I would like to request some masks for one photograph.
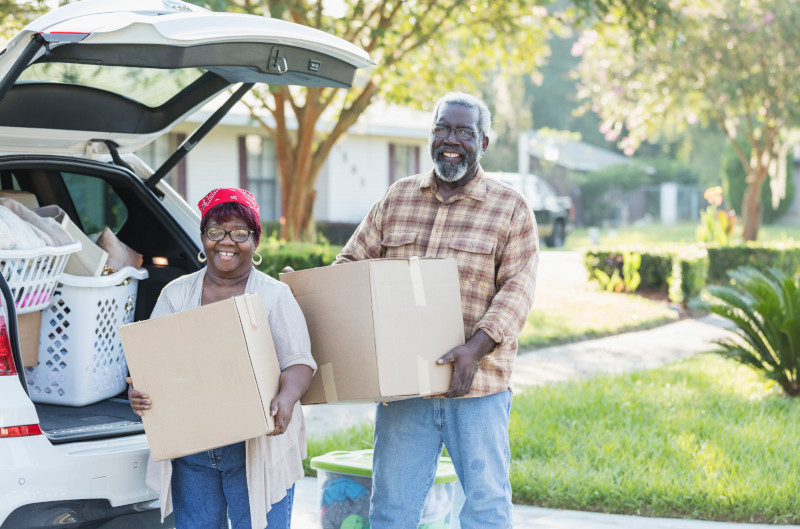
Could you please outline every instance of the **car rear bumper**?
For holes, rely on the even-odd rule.
[[[51,527],[46,523],[54,523],[54,527],[83,527],[78,520],[91,519],[97,522],[128,516],[138,516],[157,507],[157,493],[144,484],[149,451],[145,436],[141,434],[110,439],[54,445],[43,435],[0,440],[0,507],[0,528],[15,527]],[[93,523],[90,527],[107,527]],[[40,519],[33,515],[45,517]]]

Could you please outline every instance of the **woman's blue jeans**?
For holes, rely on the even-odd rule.
[[[459,517],[462,529],[504,529],[512,527],[511,487],[509,477],[510,455],[508,429],[512,397],[509,389],[501,393],[483,397],[456,399],[434,398],[416,398],[377,405],[374,441],[373,470],[373,486],[370,514],[370,529],[417,529],[427,494],[433,484],[439,457],[446,446],[465,494],[465,502]]]
[[[228,518],[232,529],[251,529],[249,499],[246,480],[245,459],[245,446],[243,442],[172,460],[172,489],[173,509],[176,529],[228,529]],[[282,500],[273,505],[267,515],[266,525],[270,529],[290,529],[294,487],[293,485]]]

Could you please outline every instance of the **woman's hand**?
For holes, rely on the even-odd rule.
[[[145,410],[150,409],[151,401],[149,400],[149,396],[136,390],[132,384],[132,380],[130,377],[126,377],[126,381],[128,384],[128,397],[132,409],[138,416],[143,416]]]
[[[271,401],[270,408],[270,414],[275,418],[275,428],[269,435],[274,436],[282,434],[285,432],[292,419],[293,411],[296,404],[302,395],[308,388],[310,384],[313,372],[310,367],[302,364],[297,364],[287,368],[281,373],[280,380],[280,389],[278,395]]]

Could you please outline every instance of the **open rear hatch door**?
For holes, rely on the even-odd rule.
[[[357,68],[373,65],[366,52],[342,39],[308,27],[260,16],[213,12],[175,0],[85,0],[56,9],[36,20],[17,35],[0,55],[0,151],[22,153],[83,154],[91,142],[112,142],[121,153],[135,151],[169,130],[221,92],[238,83],[244,83],[234,98],[239,99],[253,83],[350,88]]]

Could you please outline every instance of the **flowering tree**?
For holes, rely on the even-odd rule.
[[[744,240],[755,240],[760,226],[761,189],[765,179],[770,178],[773,203],[783,198],[787,176],[785,160],[792,146],[800,142],[800,67],[800,3],[796,0],[671,0],[671,16],[639,26],[644,35],[631,32],[624,14],[610,8],[600,24],[583,34],[572,52],[582,56],[578,69],[580,80],[579,96],[602,118],[601,130],[610,141],[617,141],[627,154],[632,154],[642,141],[659,139],[660,135],[684,131],[688,126],[716,121],[733,146],[746,172],[747,189],[743,200]],[[747,139],[745,149],[735,140],[738,136]]]

